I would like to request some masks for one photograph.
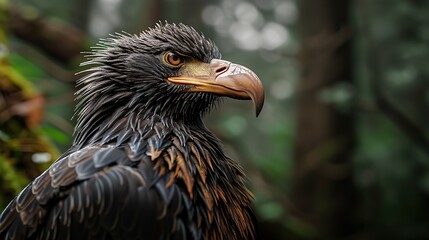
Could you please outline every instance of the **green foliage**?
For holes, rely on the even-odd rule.
[[[1,189],[8,191],[10,191],[15,195],[19,194],[20,191],[28,184],[29,180],[25,175],[17,170],[13,165],[11,160],[0,154],[0,175],[2,176]],[[0,194],[0,209],[3,209],[2,206],[6,206],[10,199],[5,197],[3,194]]]
[[[25,77],[23,82],[29,84],[37,86],[38,91],[43,92],[44,97],[46,97],[46,102],[44,116],[44,120],[39,129],[43,135],[49,136],[54,143],[61,151],[65,151],[70,146],[72,139],[73,125],[70,121],[74,106],[73,98],[74,83],[61,82],[57,79],[52,78],[41,66],[27,58],[16,53],[11,53],[9,56],[9,63],[15,68]],[[61,128],[59,127],[65,125],[65,127]],[[60,98],[60,101],[55,100]]]

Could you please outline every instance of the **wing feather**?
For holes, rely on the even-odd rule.
[[[186,202],[187,207],[191,205],[188,194],[182,194],[180,189],[186,190],[185,185],[179,187],[174,183],[167,185],[170,174],[164,174],[160,176],[154,172],[154,164],[149,156],[145,156],[145,160],[135,161],[132,149],[105,147],[87,147],[71,153],[61,158],[25,188],[18,197],[13,200],[0,216],[0,239],[138,239],[145,236],[151,239],[173,235],[178,236],[187,236],[182,222],[177,222]],[[171,155],[161,149],[166,143],[159,142],[154,145],[160,153],[157,158]],[[140,154],[145,152],[138,148],[148,146],[143,144],[134,149]]]

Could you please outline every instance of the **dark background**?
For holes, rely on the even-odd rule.
[[[257,0],[189,1],[169,0],[81,0],[69,1],[47,0],[0,0],[0,210],[28,183],[70,146],[74,127],[73,112],[76,74],[85,51],[110,33],[121,32],[138,33],[159,21],[182,22],[193,26],[217,43],[225,59],[247,66],[259,75],[265,87],[267,101],[261,114],[257,119],[249,102],[229,100],[206,118],[208,125],[222,140],[229,155],[241,163],[249,178],[249,184],[256,197],[255,206],[263,239],[429,239],[429,142],[428,138],[429,102],[429,1],[423,0]]]

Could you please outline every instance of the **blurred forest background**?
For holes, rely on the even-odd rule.
[[[217,43],[225,58],[253,69],[263,81],[266,92],[266,103],[260,117],[256,119],[249,103],[230,100],[205,119],[209,126],[222,140],[230,156],[242,164],[250,180],[250,185],[256,197],[255,207],[263,239],[429,239],[429,80],[429,0],[236,0],[208,1],[192,0],[80,0],[68,1],[46,0],[0,0],[0,211],[28,183],[69,147],[73,138],[74,123],[72,119],[76,76],[85,51],[110,33],[124,31],[136,34],[159,21],[182,22],[193,26]]]

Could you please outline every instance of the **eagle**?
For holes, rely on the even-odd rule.
[[[257,238],[255,218],[252,209],[253,196],[246,186],[246,178],[241,167],[224,153],[219,139],[206,128],[202,118],[225,97],[252,100],[258,116],[264,101],[264,91],[260,80],[254,72],[243,66],[221,59],[220,51],[214,43],[190,26],[164,22],[139,34],[118,33],[100,41],[91,51],[86,53],[87,61],[81,64],[84,68],[78,81],[75,139],[71,147],[44,172],[25,187],[19,195],[9,203],[0,216],[0,239],[35,239],[39,240],[60,239],[95,239],[253,239]]]

